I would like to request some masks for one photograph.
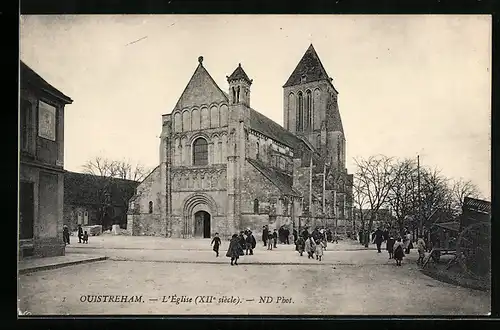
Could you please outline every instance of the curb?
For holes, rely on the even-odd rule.
[[[340,266],[364,266],[368,265],[385,266],[394,266],[389,264],[367,264],[341,263],[335,263],[337,264],[320,262],[314,263],[300,263],[296,262],[292,263],[280,262],[266,262],[258,261],[260,262],[244,263],[239,261],[238,265],[270,265],[293,266],[329,266],[333,267]],[[160,263],[185,264],[199,264],[222,265],[229,265],[229,258],[227,262],[207,261],[201,261],[179,260],[138,260],[134,259],[114,258],[112,257],[108,260],[119,262],[137,262]]]
[[[466,288],[471,289],[488,292],[492,289],[488,287],[479,283],[475,283],[475,280],[469,281],[459,281],[451,277],[446,275],[441,272],[435,272],[425,269],[419,269],[425,275],[442,282]]]
[[[105,257],[98,257],[81,260],[66,262],[55,264],[51,264],[47,265],[30,267],[22,269],[19,269],[18,274],[21,275],[41,271],[61,268],[64,267],[93,262],[106,260],[109,258],[104,256]]]

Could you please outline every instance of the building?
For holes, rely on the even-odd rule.
[[[121,179],[74,172],[66,172],[64,184],[64,224],[68,226],[71,230],[76,230],[79,223],[83,226],[102,225],[104,229],[110,229],[113,224],[119,224],[121,228],[126,229],[128,204],[130,199],[134,194],[139,182]]]
[[[65,251],[62,236],[63,222],[64,164],[64,115],[65,105],[73,103],[72,99],[65,95],[47,82],[29,67],[21,61],[20,66],[20,141],[19,206],[19,248],[21,257],[32,255],[41,256],[55,256],[64,255]]]
[[[246,227],[259,234],[263,225],[298,227],[324,225],[331,226],[333,218],[346,219],[351,216],[347,197],[352,189],[352,177],[345,168],[346,142],[337,102],[338,93],[311,44],[283,87],[284,109],[284,128],[251,107],[251,80],[240,64],[227,79],[229,87],[227,93],[217,85],[204,66],[202,56],[198,58],[198,66],[171,113],[162,116],[162,132],[160,138],[160,163],[138,187],[129,207],[128,230],[131,235],[152,235],[170,237],[209,237],[218,231],[224,238]]]

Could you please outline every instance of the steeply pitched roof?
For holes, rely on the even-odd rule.
[[[489,214],[491,213],[491,203],[487,201],[468,197],[464,198],[463,208],[464,210],[468,210]]]
[[[241,62],[236,69],[234,71],[227,79],[229,81],[241,79],[246,81],[250,84],[252,83],[252,79],[251,81],[241,66]]]
[[[228,101],[227,94],[222,91],[203,65],[203,57],[199,56],[199,64],[182,93],[176,105],[176,108],[181,108],[188,107],[205,103]],[[204,93],[199,93],[200,88],[204,90]]]
[[[292,133],[283,128],[283,127],[264,115],[254,109],[250,108],[250,128],[258,132],[291,148],[295,148],[297,144],[303,142]]]
[[[72,104],[73,100],[54,87],[45,80],[32,69],[22,61],[20,61],[20,81],[21,85],[30,85],[40,89],[52,95],[60,100],[66,104]]]
[[[326,80],[330,82],[330,79],[319,58],[312,44],[311,44],[296,67],[287,81],[283,87],[287,87],[297,85],[301,83],[301,79],[303,75],[306,75],[306,81],[310,82],[322,80]]]
[[[293,184],[293,178],[285,174],[263,164],[260,161],[249,158],[247,158],[247,161],[280,190],[284,194],[296,196],[300,196],[301,195],[292,188]]]
[[[99,189],[106,186],[108,178],[96,176],[88,174],[72,172],[66,172],[64,178],[64,204],[77,205],[101,205],[101,200],[99,197]],[[139,183],[135,181],[113,178],[109,187],[111,204],[115,206],[122,206],[126,200],[133,196]]]

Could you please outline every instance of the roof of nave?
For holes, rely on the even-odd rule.
[[[101,201],[99,197],[99,191],[107,186],[110,193],[111,204],[115,206],[119,206],[123,205],[126,199],[134,195],[136,187],[138,186],[139,182],[115,178],[110,179],[110,178],[83,173],[71,172],[65,172],[64,181],[64,204],[80,205],[100,205]]]
[[[245,72],[241,66],[241,62],[236,69],[234,71],[229,77],[227,77],[228,82],[234,80],[242,79],[251,84],[252,82],[252,81]]]
[[[250,108],[250,128],[262,134],[291,148],[295,148],[297,144],[303,142],[292,133],[288,131],[280,125],[264,115],[254,109]]]
[[[50,84],[32,69],[22,61],[20,61],[20,80],[21,84],[28,84],[38,88],[54,96],[66,104],[70,104],[74,101],[68,96],[67,96]]]
[[[312,44],[311,44],[286,82],[283,87],[287,87],[301,84],[302,75],[306,75],[306,81],[309,82],[325,80],[331,83],[330,77],[328,75],[321,62],[321,61]]]
[[[269,167],[260,162],[260,161],[249,158],[246,160],[259,171],[265,177],[279,189],[283,194],[297,196],[301,195],[293,189],[293,178],[271,167]]]

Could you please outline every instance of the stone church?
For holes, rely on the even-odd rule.
[[[162,126],[159,164],[138,187],[130,202],[127,218],[128,234],[186,238],[196,237],[209,238],[216,232],[226,238],[249,227],[258,237],[264,224],[273,229],[283,225],[300,230],[305,227],[326,226],[333,230],[349,226],[352,218],[352,175],[348,174],[345,166],[346,154],[346,141],[337,102],[338,93],[314,49],[312,43],[283,87],[283,127],[251,107],[251,86],[253,82],[240,64],[227,79],[229,87],[227,92],[220,88],[203,65],[203,56],[198,58],[198,66],[171,113],[162,116]]]

